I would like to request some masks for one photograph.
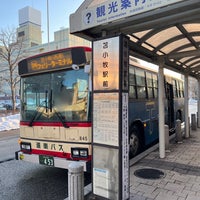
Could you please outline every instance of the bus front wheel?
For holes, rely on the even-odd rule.
[[[139,135],[139,129],[135,126],[133,126],[130,132],[129,141],[129,157],[132,158],[138,154],[140,152],[141,148],[141,143]]]

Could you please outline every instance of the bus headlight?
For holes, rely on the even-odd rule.
[[[77,156],[78,158],[79,154],[79,151],[75,149],[73,151],[72,149],[72,154],[75,158]]]
[[[72,158],[88,158],[88,149],[86,148],[71,148],[71,152]]]
[[[31,152],[31,143],[21,142],[20,146],[22,151],[29,152]]]
[[[88,152],[86,148],[85,150],[80,150],[80,157],[87,157],[88,156]]]

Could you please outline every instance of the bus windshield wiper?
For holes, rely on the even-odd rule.
[[[53,104],[52,99],[52,89],[51,89],[49,97],[49,106],[50,112],[52,112],[52,108]]]
[[[40,102],[42,103],[38,106],[37,107],[35,112],[32,118],[29,123],[29,126],[33,126],[32,125],[34,121],[38,116],[40,106],[41,108],[44,103],[45,103],[46,106],[46,101],[42,101],[44,102]],[[41,113],[40,111],[40,116],[42,114],[44,110],[44,108],[42,112]]]
[[[54,111],[56,115],[61,122],[63,126],[63,127],[68,128],[69,128],[69,125],[68,127],[63,119],[63,117],[61,113],[57,111],[56,110],[54,107]]]
[[[48,100],[47,102],[48,94],[48,90],[46,90],[45,93],[45,104],[46,112],[48,112]]]

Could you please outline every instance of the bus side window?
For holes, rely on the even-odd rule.
[[[153,75],[153,86],[154,98],[157,98],[158,96],[158,82],[157,75],[153,74],[152,77]]]
[[[134,98],[135,100],[136,96],[136,89],[135,76],[135,72],[133,67],[130,67],[129,74],[129,96],[130,98]]]
[[[146,72],[146,76],[147,86],[148,98],[153,98],[153,85],[152,78],[152,74],[148,72]]]
[[[177,98],[178,97],[177,86],[176,80],[173,80],[173,89],[174,97]]]
[[[183,92],[183,83],[180,81],[178,81],[178,89],[179,97],[182,98],[184,97]]]
[[[143,97],[143,99],[147,97],[146,93],[145,80],[145,74],[143,70],[135,69],[136,78],[137,90],[138,99],[142,99]]]
[[[180,88],[181,96],[183,99],[184,95],[184,91],[183,82],[180,82]]]
[[[136,95],[135,86],[131,85],[129,87],[129,97],[132,98],[136,98]]]
[[[177,86],[178,98],[182,97],[181,96],[180,89],[180,85],[178,80],[177,82]]]

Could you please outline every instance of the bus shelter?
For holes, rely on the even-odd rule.
[[[199,125],[200,123],[200,53],[200,0],[150,0],[152,1],[144,0],[85,0],[75,13],[70,16],[70,32],[76,35],[89,40],[94,41],[106,36],[114,36],[122,34],[129,38],[129,54],[155,64],[159,66],[158,77],[159,97],[158,95],[159,105],[159,149],[161,158],[165,158],[165,145],[164,102],[164,81],[163,68],[171,69],[184,75],[184,83],[185,123],[185,137],[189,138],[189,120],[187,116],[189,116],[188,105],[188,77],[191,76],[198,80],[198,115],[197,117]]]

